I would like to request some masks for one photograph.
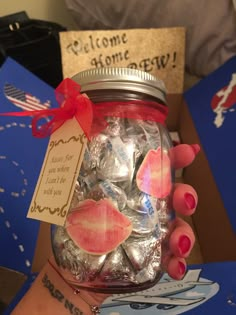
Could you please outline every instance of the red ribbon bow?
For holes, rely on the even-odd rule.
[[[56,89],[56,96],[57,102],[62,105],[58,108],[56,108],[45,110],[41,110],[36,113],[31,112],[34,116],[32,120],[32,132],[34,136],[39,137],[45,137],[51,134],[63,125],[65,121],[74,117],[75,117],[78,122],[83,130],[87,138],[91,137],[90,136],[91,129],[93,118],[93,105],[89,99],[84,95],[80,94],[80,86],[75,82],[68,78],[62,81],[60,85]],[[51,116],[52,117],[50,121],[42,125],[38,129],[38,122],[43,118],[47,118]]]

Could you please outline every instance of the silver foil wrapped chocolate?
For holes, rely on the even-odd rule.
[[[107,180],[103,180],[105,181],[101,181],[90,190],[86,196],[88,199],[99,200],[105,198],[106,198],[110,199],[113,203],[119,210],[123,210],[124,209],[126,205],[127,199],[126,195],[123,189],[114,184]]]

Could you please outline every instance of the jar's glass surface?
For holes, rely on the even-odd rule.
[[[170,156],[170,151],[172,144],[167,131],[163,125],[157,122],[140,118],[132,119],[128,118],[122,117],[107,116],[107,127],[91,139],[87,146],[71,204],[65,227],[53,225],[52,230],[52,246],[55,258],[62,275],[70,284],[96,291],[114,293],[123,292],[132,292],[145,289],[154,285],[160,278],[162,274],[163,242],[168,235],[171,216],[171,209],[169,209],[173,180]],[[137,104],[132,104],[132,99],[140,99],[140,93],[120,92],[113,93],[107,90],[101,92],[87,93],[93,102],[105,100],[128,100],[127,106],[137,106],[137,114],[139,109]],[[159,110],[156,108],[150,108],[150,115]],[[144,100],[148,96],[142,96]]]

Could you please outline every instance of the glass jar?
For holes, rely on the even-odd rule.
[[[93,127],[100,124],[101,117],[106,119],[106,126],[97,134],[92,135],[86,149],[67,219],[64,227],[53,225],[52,230],[52,247],[59,270],[67,282],[76,287],[80,287],[99,292],[119,293],[139,291],[153,286],[162,277],[162,260],[165,254],[165,243],[168,236],[172,212],[169,207],[172,189],[173,177],[169,151],[172,146],[168,131],[164,126],[167,110],[165,94],[165,87],[162,81],[147,73],[138,70],[122,68],[103,68],[84,71],[71,78],[81,86],[81,92],[87,94],[94,106],[94,113]]]

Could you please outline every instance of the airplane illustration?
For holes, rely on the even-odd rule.
[[[225,117],[226,113],[230,112],[235,111],[235,108],[232,108],[235,106],[236,100],[236,73],[233,73],[231,79],[226,87],[221,88],[212,98],[211,102],[211,106],[213,110],[213,111],[216,115],[214,121],[215,126],[218,128],[222,126],[225,119]]]
[[[184,292],[189,291],[195,287],[201,285],[205,286],[211,285],[215,282],[209,281],[199,281],[199,277],[202,269],[197,269],[195,270],[189,270],[183,279],[178,281],[170,280],[162,281],[160,282],[152,288],[147,290],[138,292],[131,294],[117,294],[109,297],[101,307],[102,308],[106,308],[125,305],[130,305],[131,308],[139,310],[147,308],[157,304],[159,309],[168,309],[172,308],[176,306],[186,306],[203,301],[206,297],[194,298],[183,298],[175,296],[174,295]]]

